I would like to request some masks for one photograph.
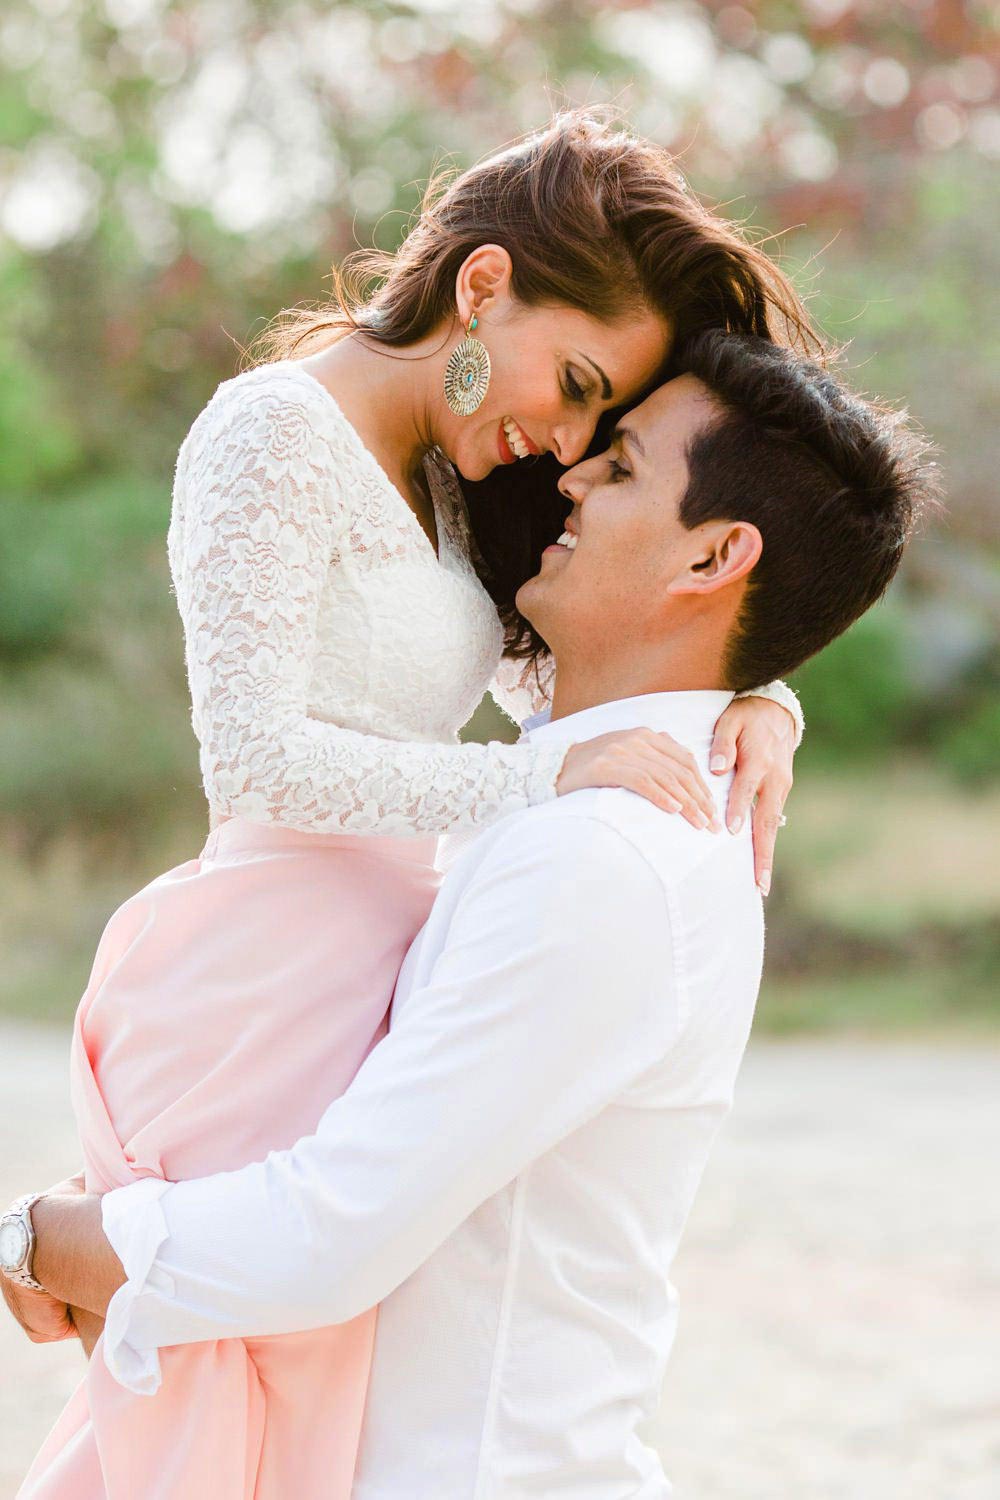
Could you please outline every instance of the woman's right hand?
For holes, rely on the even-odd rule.
[[[665,811],[680,814],[695,828],[710,828],[714,833],[721,830],[713,797],[699,770],[693,754],[667,734],[643,728],[613,732],[571,745],[556,782],[557,796],[589,787],[614,787],[628,789],[643,796]]]

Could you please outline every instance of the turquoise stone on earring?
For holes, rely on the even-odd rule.
[[[470,415],[480,407],[487,393],[491,372],[490,357],[481,340],[470,336],[479,323],[474,315],[470,320],[466,335],[449,357],[444,375],[444,395],[450,409],[458,415]]]

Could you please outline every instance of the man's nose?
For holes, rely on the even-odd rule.
[[[588,485],[585,473],[585,465],[578,464],[574,467],[565,471],[557,481],[557,488],[561,494],[575,505],[581,505],[585,496]]]

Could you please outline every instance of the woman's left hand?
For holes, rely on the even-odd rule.
[[[730,833],[738,833],[757,798],[752,814],[755,879],[765,897],[769,892],[777,832],[782,822],[782,809],[792,785],[796,735],[796,723],[785,709],[771,700],[750,697],[735,699],[717,722],[710,758],[712,772],[720,776],[737,768],[728,801],[726,821]]]

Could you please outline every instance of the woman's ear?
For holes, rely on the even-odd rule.
[[[697,557],[669,584],[668,593],[674,595],[711,593],[745,578],[757,564],[763,551],[763,541],[758,528],[749,522],[716,522],[699,529],[701,545]]]
[[[510,300],[510,286],[513,268],[510,254],[503,246],[485,243],[470,253],[459,269],[456,279],[456,307],[463,326],[467,327],[473,315],[482,318],[483,312],[493,310],[500,303]]]

